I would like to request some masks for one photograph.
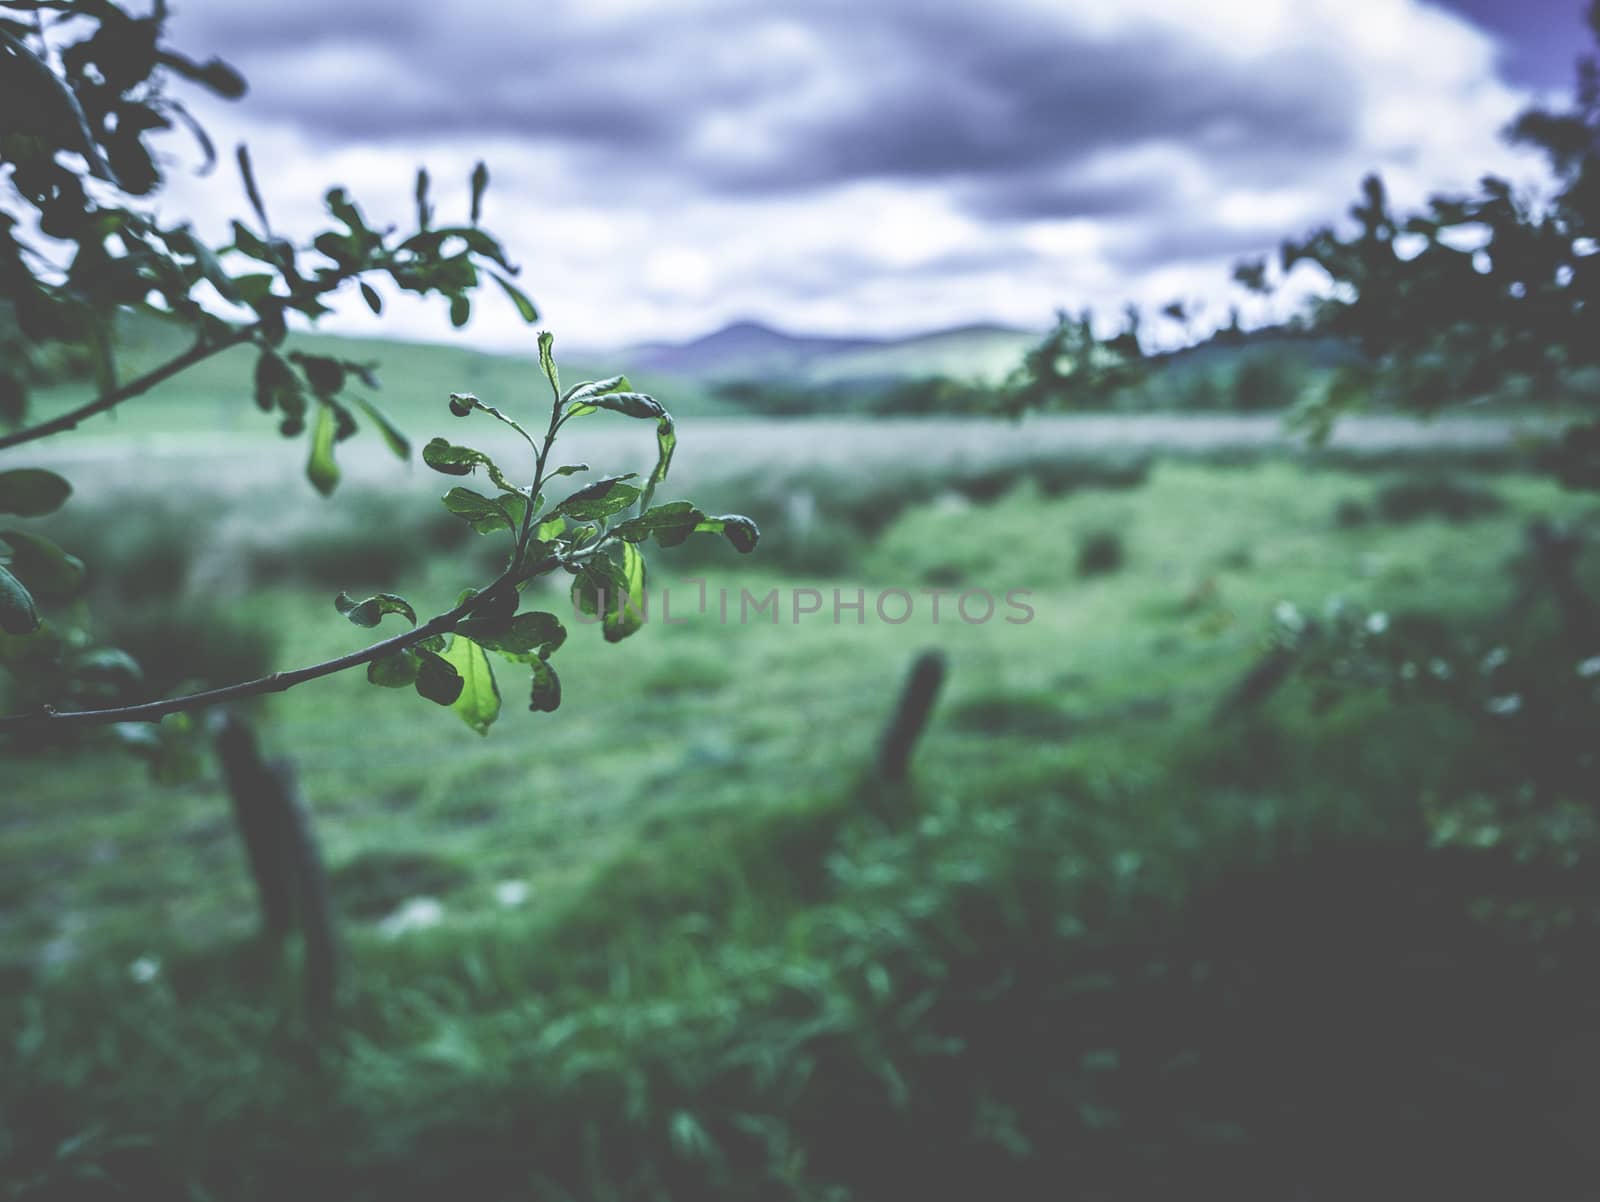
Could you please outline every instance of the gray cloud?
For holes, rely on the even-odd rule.
[[[1189,220],[1160,223],[1142,223],[1114,241],[1107,251],[1107,261],[1119,270],[1134,273],[1175,263],[1200,263],[1226,259],[1236,260],[1275,251],[1287,232],[1281,226],[1264,223],[1242,228],[1224,228],[1202,221]]]
[[[431,138],[507,135],[566,147],[619,170],[654,173],[718,192],[761,195],[871,179],[953,183],[977,213],[1017,217],[1095,215],[1133,202],[1149,208],[1158,184],[1071,180],[1070,171],[1101,151],[1159,139],[1192,145],[1242,178],[1258,174],[1261,161],[1344,150],[1355,136],[1348,73],[1337,60],[1309,49],[1238,72],[1160,28],[1095,38],[1042,14],[997,16],[974,5],[956,9],[907,0],[864,8],[825,4],[796,8],[781,22],[772,9],[665,9],[598,22],[505,5],[408,6],[359,0],[335,5],[291,0],[271,6],[199,5],[180,14],[179,36],[200,51],[233,55],[252,79],[255,111],[295,122],[334,142],[411,142]],[[720,124],[734,139],[706,136]]]
[[[1515,109],[1516,98],[1495,81],[1490,42],[1423,0],[1359,0],[1359,22],[1348,0],[1213,0],[1203,13],[1186,0],[960,0],[769,0],[550,0],[538,6],[479,0],[427,5],[417,0],[191,0],[175,14],[173,42],[197,58],[219,53],[243,69],[253,89],[242,105],[201,109],[222,142],[245,136],[279,172],[271,204],[314,212],[321,187],[334,176],[364,196],[408,198],[410,171],[422,160],[458,189],[478,154],[491,163],[490,221],[529,268],[528,283],[554,320],[598,345],[623,328],[636,338],[693,331],[744,314],[840,331],[988,319],[1042,323],[1059,303],[1108,305],[1226,281],[1226,262],[1341,215],[1363,170],[1383,168],[1397,196],[1464,184],[1496,165],[1494,132]],[[508,319],[489,334],[510,344],[525,334]]]
[[[715,68],[696,61],[711,30],[680,15],[611,25],[587,25],[549,10],[489,4],[411,5],[352,0],[334,5],[288,0],[268,7],[216,5],[184,11],[174,22],[175,37],[200,52],[219,52],[241,66],[251,83],[256,114],[291,120],[334,142],[413,142],[465,134],[480,137],[502,135],[632,153],[647,143],[663,151],[678,145],[706,112],[734,111],[783,82],[760,64],[732,59]]]
[[[1097,41],[1071,31],[984,20],[974,8],[957,17],[924,15],[912,9],[882,42],[901,58],[872,73],[860,103],[848,112],[806,122],[780,165],[757,176],[757,185],[778,187],[868,176],[955,178],[1032,176],[1042,166],[1067,167],[1103,150],[1157,139],[1204,145],[1214,154],[1248,158],[1292,147],[1301,154],[1345,148],[1354,134],[1350,113],[1336,101],[1350,83],[1338,65],[1306,54],[1298,64],[1266,63],[1249,76],[1234,75],[1170,34],[1151,33]]]

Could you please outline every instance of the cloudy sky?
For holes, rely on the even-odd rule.
[[[197,58],[219,53],[246,73],[252,93],[239,104],[196,103],[219,145],[250,144],[276,225],[309,233],[327,185],[348,185],[374,220],[404,220],[416,165],[429,165],[442,213],[465,206],[466,175],[481,156],[493,174],[484,223],[504,236],[548,325],[571,347],[693,336],[743,317],[801,332],[894,334],[980,320],[1042,328],[1056,309],[1201,297],[1220,313],[1230,262],[1342,214],[1366,169],[1378,168],[1401,199],[1470,184],[1487,169],[1532,178],[1495,133],[1539,89],[1564,91],[1583,43],[1579,0],[1212,0],[856,0],[548,0],[538,5],[394,0],[191,0],[177,11],[171,40]],[[224,167],[206,179],[176,168],[164,204],[218,234],[244,203],[237,179]],[[485,346],[524,347],[528,336],[499,296],[486,299],[464,337]],[[396,336],[449,337],[440,305],[396,305],[383,327]],[[357,301],[328,324],[352,333],[379,329]]]

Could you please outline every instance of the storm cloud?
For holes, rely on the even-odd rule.
[[[1227,256],[1270,247],[1307,224],[1335,217],[1365,170],[1385,168],[1400,195],[1468,182],[1507,161],[1494,133],[1520,101],[1496,76],[1492,40],[1452,16],[1411,0],[1238,0],[1200,7],[1172,1],[998,0],[987,5],[878,0],[875,4],[632,1],[516,5],[465,0],[451,5],[285,0],[273,5],[195,2],[175,16],[174,38],[194,54],[220,53],[242,68],[253,88],[238,110],[207,110],[245,137],[276,139],[290,151],[387,179],[390,166],[479,148],[516,197],[511,228],[579,231],[563,241],[569,255],[605,253],[631,264],[638,294],[610,305],[609,324],[642,322],[637,333],[672,334],[706,327],[744,305],[762,317],[802,325],[808,320],[883,327],[892,319],[865,298],[913,277],[919,288],[939,293],[939,264],[961,264],[947,279],[951,292],[917,308],[940,318],[1044,321],[1055,304],[1105,298],[1119,284],[1133,298],[1216,269]],[[1009,273],[1019,285],[1002,298],[973,298],[973,278]],[[581,273],[559,250],[527,255],[558,279]],[[830,300],[826,270],[847,265]],[[585,288],[612,266],[590,262]],[[703,306],[698,321],[672,309]],[[592,318],[599,297],[578,298]]]

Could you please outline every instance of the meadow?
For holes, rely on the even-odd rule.
[[[651,554],[652,593],[669,588],[682,624],[653,621],[621,646],[571,622],[559,712],[527,714],[519,678],[502,673],[506,709],[487,739],[407,691],[374,690],[355,672],[318,681],[243,710],[271,751],[293,757],[310,800],[346,948],[339,1032],[315,1037],[298,1008],[298,957],[261,941],[253,889],[215,765],[181,785],[158,782],[109,737],[7,748],[8,800],[0,820],[0,1012],[11,1035],[0,1074],[0,1154],[12,1196],[634,1198],[1236,1197],[1552,1197],[1591,1170],[1600,1099],[1572,1070],[1597,1058],[1586,980],[1596,922],[1593,809],[1514,807],[1537,753],[1520,718],[1298,677],[1236,713],[1225,708],[1285,626],[1359,613],[1377,630],[1430,614],[1537,651],[1555,614],[1514,608],[1527,523],[1593,521],[1594,501],[1531,474],[1510,421],[1353,421],[1323,453],[1285,441],[1276,416],[866,422],[730,419],[691,399],[671,489],[757,518],[766,536],[754,557],[696,544]],[[80,494],[47,528],[95,565],[93,613],[165,683],[219,683],[352,650],[366,638],[333,610],[334,592],[392,589],[433,613],[496,570],[495,548],[438,509],[439,479],[358,439],[333,502],[317,500],[266,420],[202,373],[60,444]],[[516,363],[415,354],[384,373],[407,383],[393,413],[417,440],[446,428],[444,390],[520,391]],[[904,787],[873,776],[874,746],[912,659],[927,648],[945,654],[949,677]],[[651,449],[625,428],[576,434],[570,457],[629,469]],[[1031,620],[967,622],[950,607],[963,591],[1026,592]],[[777,589],[782,614],[739,622],[738,595]],[[885,622],[872,602],[887,589],[914,595],[910,621]],[[735,599],[731,620],[694,609],[698,583]],[[793,617],[799,589],[816,589],[822,611]],[[937,623],[922,589],[951,590]],[[834,590],[867,606],[834,617]]]

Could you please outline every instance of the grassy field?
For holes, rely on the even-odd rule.
[[[1341,1182],[1372,1197],[1494,1197],[1533,1179],[1574,1180],[1587,1144],[1564,1134],[1600,1116],[1592,1091],[1574,1097],[1560,1074],[1592,1022],[1579,988],[1593,919],[1589,820],[1562,812],[1562,830],[1470,817],[1527,750],[1494,722],[1365,690],[1322,710],[1312,684],[1293,681],[1254,714],[1219,720],[1217,704],[1256,663],[1284,612],[1436,613],[1491,631],[1519,587],[1509,567],[1530,518],[1592,522],[1594,502],[1526,475],[1471,468],[1477,452],[1393,447],[1364,466],[1263,453],[1263,424],[1210,427],[1196,457],[1152,457],[1156,427],[1003,426],[686,423],[682,492],[755,514],[768,536],[749,559],[698,547],[652,555],[652,592],[669,589],[682,625],[653,622],[620,646],[578,626],[556,659],[566,687],[559,713],[527,714],[519,676],[500,672],[507,708],[487,740],[411,693],[371,689],[357,673],[314,682],[248,711],[270,751],[292,756],[313,809],[348,947],[340,1037],[312,1043],[297,1012],[296,959],[260,944],[250,878],[214,766],[183,786],[158,785],[106,740],[6,749],[9,800],[0,814],[0,970],[7,985],[0,1152],[16,1196],[371,1197],[862,1197],[1178,1197],[1199,1181],[1240,1198],[1351,1196],[1302,1191]],[[202,386],[121,420],[152,423],[149,459],[74,476],[84,487],[51,528],[100,568],[93,605],[109,631],[168,650],[178,677],[225,679],[324,658],[364,641],[330,604],[334,590],[396,589],[432,613],[496,569],[488,544],[434,511],[437,483],[360,452],[335,505],[308,500],[293,448],[259,439],[184,442],[171,414],[196,407]],[[947,656],[949,679],[904,789],[872,779],[875,744],[909,663],[930,647]],[[1029,622],[964,622],[950,607],[965,590],[1028,591]],[[738,621],[739,594],[779,590],[781,621]],[[1347,1148],[1401,1159],[1380,1188],[1343,1160]],[[573,455],[607,467],[630,442],[597,434]],[[910,621],[883,621],[873,600],[896,588],[914,594]],[[1528,864],[1542,872],[1535,910],[1483,903],[1520,893]],[[799,589],[817,589],[824,610],[791,620]],[[1422,479],[1422,504],[1406,509],[1392,485]],[[833,591],[868,603],[834,622]],[[922,589],[952,589],[936,624]],[[1452,520],[1428,499],[1467,497]]]

